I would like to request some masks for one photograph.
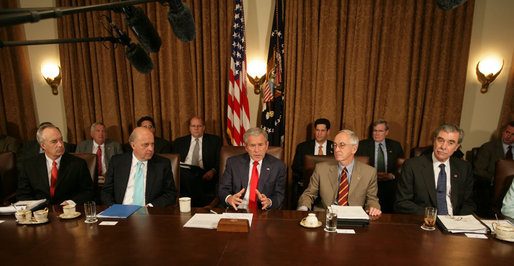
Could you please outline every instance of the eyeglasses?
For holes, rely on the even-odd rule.
[[[332,146],[333,149],[336,149],[336,147],[340,149],[343,149],[345,146],[350,145],[356,145],[354,144],[346,144],[343,142],[339,143],[333,143]]]
[[[154,127],[151,125],[144,125],[146,126],[142,126],[148,129],[150,129]]]

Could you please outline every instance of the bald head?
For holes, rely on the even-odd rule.
[[[148,128],[142,127],[138,127],[134,129],[129,138],[129,141],[133,151],[134,156],[140,161],[146,161],[152,158],[154,151],[154,137],[152,132]]]

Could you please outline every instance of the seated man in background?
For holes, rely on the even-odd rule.
[[[284,199],[285,177],[285,164],[280,160],[266,153],[269,145],[268,136],[265,130],[261,128],[250,128],[243,136],[247,153],[228,158],[226,164],[226,169],[220,181],[218,197],[221,203],[226,206],[230,206],[237,210],[240,208],[253,210],[260,209],[264,210],[269,209],[278,209],[282,204]]]
[[[375,169],[354,159],[355,154],[358,148],[359,140],[353,131],[347,130],[342,130],[336,136],[334,140],[334,151],[335,161],[321,162],[317,164],[314,171],[308,186],[300,197],[297,210],[307,211],[311,208],[317,198],[321,196],[321,203],[314,208],[326,209],[333,204],[343,206],[362,206],[368,214],[373,216],[381,214],[380,205],[377,196],[377,175]]]
[[[181,196],[192,197],[191,203],[193,207],[202,207],[209,204],[215,197],[215,191],[218,180],[219,157],[221,146],[221,139],[217,136],[205,133],[205,123],[200,117],[192,117],[189,122],[189,128],[190,134],[176,139],[173,146],[173,153],[179,153],[182,165],[180,171],[180,188]]]
[[[76,149],[76,153],[89,153],[96,154],[98,162],[97,164],[99,176],[105,176],[106,171],[110,161],[113,155],[119,154],[123,153],[122,150],[121,144],[115,141],[106,138],[105,125],[101,122],[96,122],[92,124],[90,131],[91,139],[89,139],[79,142]]]
[[[366,156],[370,158],[369,164],[377,169],[378,187],[378,196],[381,209],[384,213],[393,213],[394,198],[396,189],[396,178],[397,174],[396,165],[397,158],[404,158],[404,153],[400,143],[385,137],[389,134],[389,130],[388,121],[380,119],[372,123],[372,138],[360,140],[356,156]]]
[[[489,202],[492,192],[492,188],[495,172],[496,162],[501,159],[512,159],[514,140],[514,121],[511,121],[502,128],[502,133],[501,138],[490,141],[482,145],[479,150],[476,157],[473,161],[473,171],[475,178],[475,183],[474,187],[475,191],[475,201],[478,207],[477,212],[480,216],[487,217],[493,217]]]
[[[14,138],[0,133],[0,152],[14,152],[14,153],[18,152],[19,149],[21,145],[19,141],[18,140]]]
[[[52,124],[47,124],[40,127],[37,132],[37,139],[45,153],[27,159],[24,163],[18,183],[17,200],[28,200],[47,199],[52,204],[68,205],[81,204],[86,201],[93,200],[94,193],[92,180],[87,166],[84,160],[69,154],[65,153],[64,144],[60,130]]]
[[[153,118],[149,116],[145,116],[140,118],[137,122],[137,127],[144,127],[149,129],[154,135],[155,144],[154,147],[154,153],[171,153],[172,151],[172,147],[170,142],[162,138],[155,136],[156,128],[155,123]],[[131,152],[132,150],[130,143],[127,143],[124,148],[125,152]]]
[[[406,160],[403,165],[396,193],[395,210],[400,213],[423,215],[425,207],[434,207],[438,209],[438,214],[445,215],[463,215],[472,214],[475,209],[475,205],[472,199],[473,187],[473,176],[470,163],[450,156],[459,148],[462,141],[464,132],[457,126],[453,124],[445,124],[438,127],[435,131],[433,138],[433,154],[426,154]]]
[[[118,204],[147,206],[151,207],[158,206],[168,206],[174,204],[176,200],[177,194],[169,159],[154,155],[154,139],[153,134],[149,129],[142,127],[137,127],[130,135],[129,139],[133,152],[113,156],[106,175],[105,183],[101,192],[101,198],[104,205]]]
[[[509,217],[510,219],[514,219],[514,182],[512,182],[508,191],[505,196],[503,200],[503,204],[501,210],[502,214],[505,216]]]

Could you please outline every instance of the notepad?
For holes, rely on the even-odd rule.
[[[143,206],[133,205],[128,205],[114,204],[107,209],[97,215],[98,218],[126,218],[128,217],[142,207]]]
[[[486,234],[488,231],[487,227],[484,225],[477,219],[472,215],[457,216],[443,215],[437,215],[437,222],[445,232],[456,233],[467,233]]]

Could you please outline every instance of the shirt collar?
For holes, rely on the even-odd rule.
[[[439,167],[440,164],[444,164],[446,166],[444,167],[449,167],[449,158],[444,162],[442,162],[438,161],[434,154],[434,152],[432,152],[432,157],[433,165]]]
[[[47,163],[47,164],[52,165],[54,160],[53,160],[46,155],[46,154],[45,152],[45,156]],[[55,160],[57,165],[60,166],[60,163],[62,156],[59,157]]]
[[[138,162],[140,162],[135,156],[133,152],[132,153],[132,160],[131,167],[132,167],[136,166]],[[140,161],[143,163],[143,167],[146,166],[147,162],[148,164],[148,160],[144,161]]]

